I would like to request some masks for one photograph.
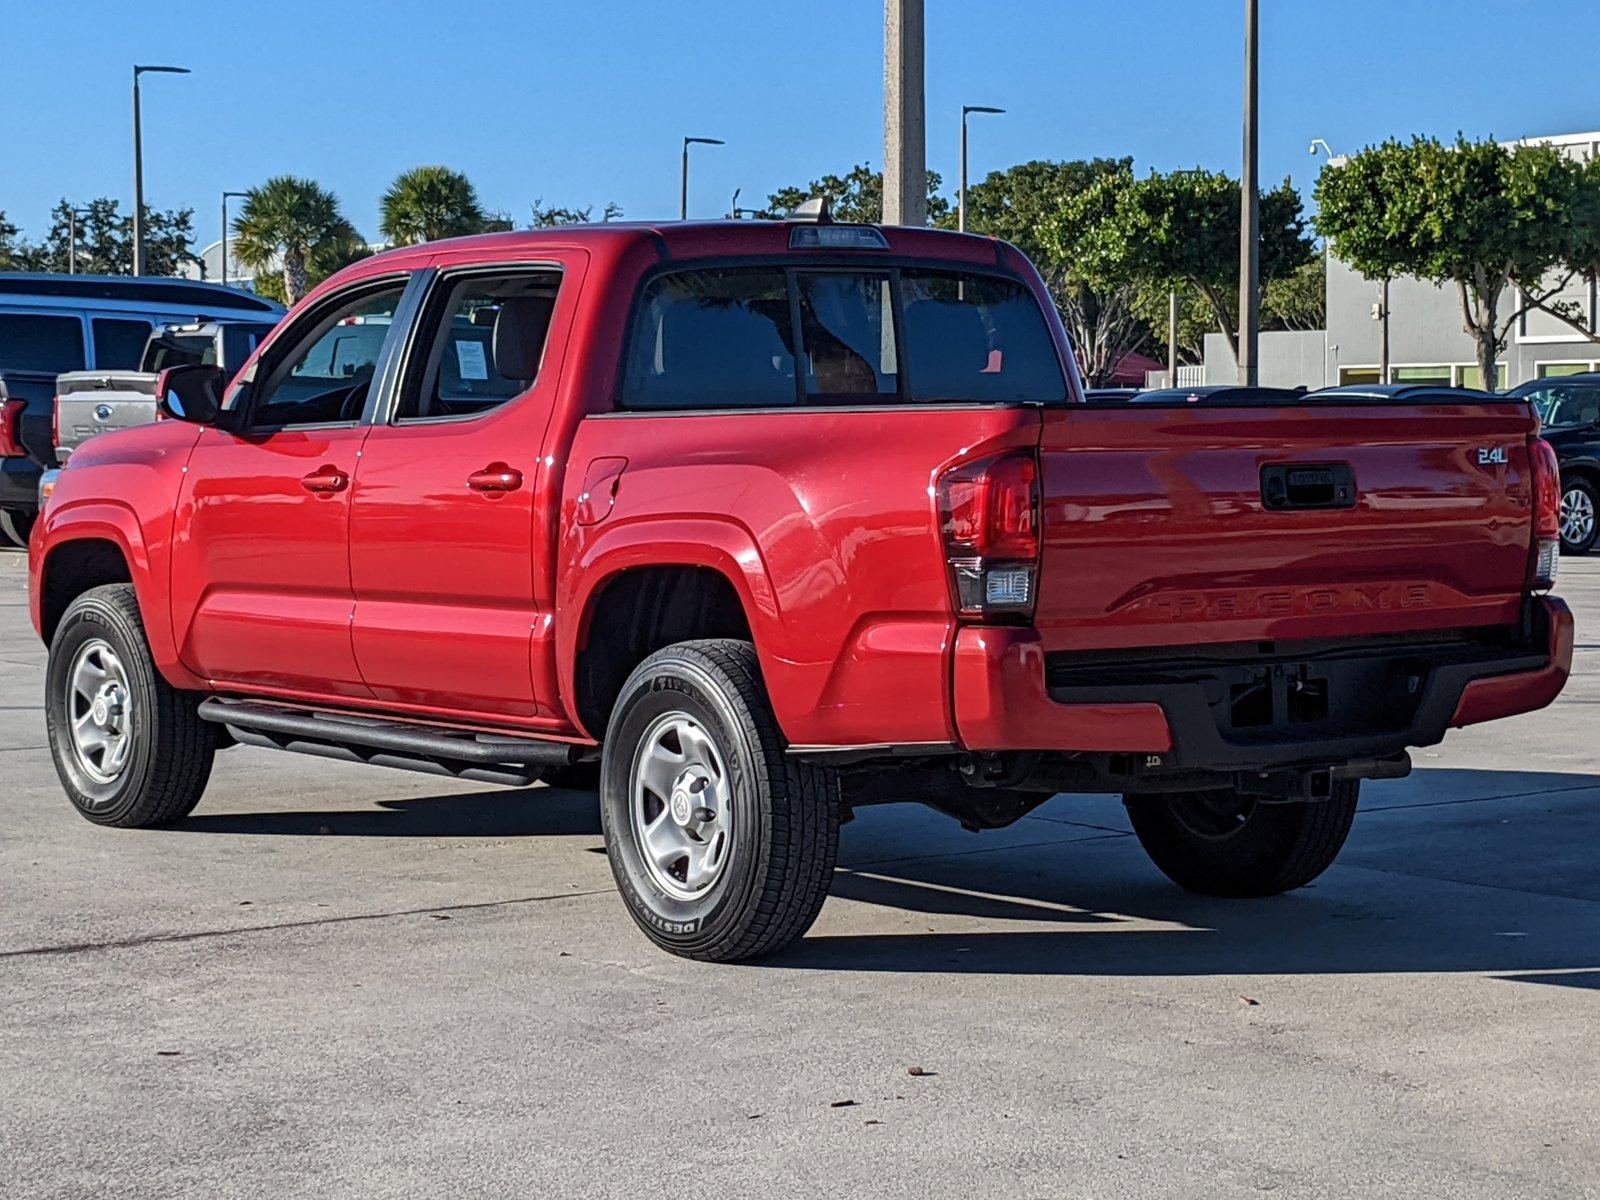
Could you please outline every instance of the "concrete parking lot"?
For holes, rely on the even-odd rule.
[[[206,801],[178,828],[149,832],[103,831],[71,813],[43,747],[43,650],[26,622],[23,555],[2,553],[0,573],[0,1195],[22,1197],[797,1196],[1325,1196],[1580,1197],[1600,1195],[1600,775],[1594,723],[1600,692],[1600,558],[1564,563],[1561,590],[1579,612],[1578,675],[1552,710],[1449,736],[1408,779],[1370,786],[1345,856],[1315,887],[1265,903],[1209,901],[1174,890],[1147,863],[1114,799],[1060,797],[1008,830],[975,836],[917,807],[870,810],[847,828],[833,896],[807,940],[777,960],[732,968],[683,963],[649,947],[613,895],[592,794],[537,788],[515,792],[244,748],[221,755]]]

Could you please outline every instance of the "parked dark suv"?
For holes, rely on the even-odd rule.
[[[1596,507],[1600,504],[1600,372],[1534,380],[1513,389],[1511,395],[1531,400],[1541,419],[1544,435],[1556,451],[1561,472],[1560,537],[1564,553],[1581,554],[1590,551],[1600,533]]]

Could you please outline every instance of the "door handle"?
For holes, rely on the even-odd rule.
[[[348,487],[350,480],[347,474],[328,464],[301,479],[302,486],[308,491],[319,494],[330,494],[340,492]]]
[[[518,490],[523,485],[523,476],[521,472],[502,462],[495,462],[468,477],[467,484],[472,490],[487,494],[502,494]]]

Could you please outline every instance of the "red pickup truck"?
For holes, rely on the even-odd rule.
[[[224,390],[214,367],[173,370],[158,389],[168,420],[95,438],[72,457],[31,539],[31,616],[49,647],[47,710],[53,758],[71,801],[88,820],[127,828],[181,820],[201,798],[216,749],[243,742],[520,786],[598,772],[606,845],[622,897],[649,938],[678,955],[729,961],[776,950],[804,932],[824,902],[842,822],[861,804],[918,800],[976,829],[1003,826],[1061,791],[1123,794],[1139,839],[1178,884],[1218,895],[1268,895],[1307,883],[1330,864],[1350,828],[1360,779],[1404,774],[1409,747],[1553,700],[1571,666],[1572,617],[1548,592],[1556,566],[1556,465],[1526,402],[1447,390],[1407,400],[1341,395],[1099,406],[1085,402],[1066,338],[1039,275],[1013,246],[972,235],[831,223],[815,220],[598,226],[490,235],[385,252],[345,269],[298,306]]]

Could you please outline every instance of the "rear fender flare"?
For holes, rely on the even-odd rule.
[[[562,702],[573,725],[582,728],[576,708],[576,659],[589,634],[588,625],[597,599],[607,585],[622,573],[635,568],[685,566],[711,569],[727,579],[735,591],[753,637],[763,674],[778,706],[774,679],[783,671],[786,641],[775,593],[764,562],[750,531],[733,521],[698,517],[650,519],[603,527],[560,572],[557,594],[556,647],[558,679]],[[589,731],[598,738],[604,730]]]

